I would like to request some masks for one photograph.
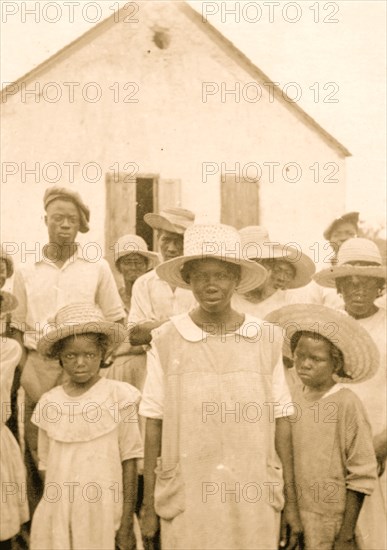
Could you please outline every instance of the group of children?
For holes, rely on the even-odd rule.
[[[333,266],[319,274],[316,280],[328,288],[337,283],[348,306],[341,311],[322,305],[298,302],[297,296],[284,303],[285,281],[294,281],[293,289],[307,285],[315,269],[309,257],[293,260],[292,251],[270,250],[270,260],[279,259],[275,265],[250,256],[235,255],[255,228],[239,232],[230,226],[189,224],[184,229],[184,251],[164,256],[151,275],[173,290],[192,291],[195,306],[167,320],[152,319],[151,340],[131,340],[122,325],[106,320],[96,304],[72,302],[58,311],[50,329],[39,339],[37,352],[48,360],[57,360],[63,370],[62,383],[44,394],[38,401],[31,420],[38,428],[39,469],[45,483],[43,496],[31,520],[30,550],[133,549],[156,543],[160,528],[162,549],[249,549],[304,548],[308,550],[383,550],[384,527],[378,524],[378,536],[370,526],[385,514],[385,491],[370,513],[368,503],[383,473],[386,456],[385,422],[369,418],[374,399],[379,410],[385,397],[386,375],[382,354],[362,322],[380,312],[371,308],[387,276],[374,249],[363,242],[363,257],[351,255],[352,238]],[[4,335],[1,350],[1,481],[2,485],[1,550],[12,549],[12,539],[28,519],[20,448],[5,424],[13,375],[21,356],[20,344]],[[159,261],[136,236],[131,236],[136,248],[121,247],[117,260],[126,283],[120,294],[129,311],[132,302],[129,266],[138,267],[145,256],[149,268]],[[144,487],[141,517],[142,542],[137,522],[138,464],[144,456],[145,440]],[[4,322],[17,303],[14,296],[1,291],[1,317]],[[109,358],[118,361],[120,357],[141,356],[140,364],[122,361],[119,368],[109,366]],[[259,316],[240,306],[244,301],[264,307]],[[2,253],[7,278],[12,274],[12,259]],[[132,384],[132,371],[142,369],[141,382]],[[259,293],[268,286],[270,273],[272,288],[263,299]],[[139,414],[147,423],[140,431]],[[262,304],[269,297],[273,307]],[[364,390],[355,394],[356,383]],[[141,276],[150,279],[151,271]],[[225,245],[209,247],[208,243]]]

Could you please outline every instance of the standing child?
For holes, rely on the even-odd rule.
[[[298,493],[298,503],[303,526],[306,550],[356,550],[355,531],[357,519],[365,497],[372,493],[376,478],[376,460],[372,442],[371,429],[360,399],[351,391],[340,384],[365,381],[374,375],[378,366],[378,350],[367,332],[351,318],[330,308],[308,304],[287,305],[266,317],[271,323],[277,323],[286,330],[284,356],[293,357],[295,366],[302,383],[294,388],[293,397],[297,411],[292,425],[295,479]]]
[[[33,518],[31,533],[31,550],[78,550],[82,549],[131,550],[136,548],[134,532],[134,510],[136,498],[136,459],[143,457],[142,442],[138,427],[137,408],[140,396],[139,391],[129,384],[100,377],[99,372],[110,347],[125,340],[125,332],[121,325],[106,321],[101,312],[92,304],[73,304],[63,308],[57,313],[54,327],[38,342],[38,351],[45,357],[58,359],[67,376],[67,381],[44,394],[39,401],[34,412],[33,421],[39,428],[38,452],[40,470],[45,471],[45,486],[44,493]]]
[[[15,370],[21,357],[22,350],[19,344],[14,340],[1,336],[0,355],[0,397],[1,413],[0,436],[0,480],[2,496],[0,520],[0,550],[11,550],[11,539],[19,532],[21,525],[29,520],[28,506],[25,491],[25,471],[20,449],[13,435],[5,423],[11,415],[11,388]],[[12,294],[2,291],[0,295],[1,331],[2,335],[6,322],[3,318],[16,307],[17,303],[16,299]]]

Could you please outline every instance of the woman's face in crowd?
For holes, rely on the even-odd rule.
[[[360,276],[351,276],[338,279],[337,284],[338,290],[342,295],[347,313],[356,319],[366,318],[374,314],[376,310],[374,303],[379,295],[379,290],[380,284],[377,278]]]
[[[289,262],[284,260],[275,260],[272,265],[269,269],[269,281],[272,287],[276,289],[285,290],[289,287],[295,276],[295,269],[293,265]]]
[[[119,269],[125,280],[132,283],[140,276],[144,274],[147,270],[148,266],[148,261],[145,257],[140,254],[136,253],[131,253],[124,256],[119,259]]]
[[[357,233],[357,228],[351,223],[347,222],[343,222],[336,225],[331,233],[329,240],[331,244],[336,251],[337,252],[343,243],[348,239],[356,237]]]
[[[331,356],[329,343],[322,340],[317,340],[312,337],[302,335],[298,342],[294,352],[294,364],[300,378],[305,385],[317,391],[322,391],[330,388],[333,384],[332,374],[335,372],[335,367]]]
[[[70,378],[73,383],[79,385],[92,385],[99,377],[99,373],[102,356],[102,352],[94,334],[81,334],[76,336],[72,336],[65,339],[59,355],[63,368]]]
[[[227,263],[216,259],[208,258],[209,259],[199,260],[192,262],[192,268],[189,274],[191,288],[194,295],[201,308],[209,313],[221,313],[229,306],[231,299],[239,280],[237,275]]]

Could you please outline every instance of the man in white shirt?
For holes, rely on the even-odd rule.
[[[37,343],[60,308],[70,303],[81,302],[95,303],[102,311],[105,317],[111,321],[123,322],[125,314],[113,276],[106,260],[101,259],[97,262],[88,260],[82,253],[80,245],[75,241],[78,232],[87,233],[90,213],[79,194],[66,188],[49,187],[44,194],[45,222],[48,232],[49,240],[42,250],[41,257],[31,265],[24,264],[16,271],[13,290],[19,304],[14,313],[12,323],[16,337],[23,347],[23,355],[20,365],[22,369],[21,384],[25,391],[25,435],[28,496],[32,515],[41,494],[42,485],[37,469],[37,430],[30,420],[33,409],[42,394],[61,382],[62,369],[57,360],[45,360],[36,351]]]
[[[189,311],[196,303],[191,291],[170,286],[166,281],[161,280],[154,269],[137,279],[133,286],[132,299],[128,320],[131,331],[130,340],[132,345],[141,345],[148,344],[151,339],[151,331],[165,322],[172,316]],[[194,223],[195,214],[187,209],[177,208],[167,208],[159,213],[150,213],[143,216],[146,223],[156,230],[160,253],[164,262],[170,260],[183,254],[183,238],[185,230]]]

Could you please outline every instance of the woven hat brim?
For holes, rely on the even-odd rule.
[[[171,286],[175,286],[186,289],[191,290],[191,286],[184,281],[181,275],[181,267],[187,262],[192,260],[215,259],[241,266],[241,279],[236,290],[237,293],[243,294],[262,285],[267,277],[267,272],[263,267],[252,261],[246,260],[239,260],[215,254],[207,255],[200,254],[188,256],[180,256],[159,264],[156,268],[157,275],[162,279],[168,282]]]
[[[296,261],[290,261],[291,265],[295,268],[296,272],[295,278],[291,282],[288,287],[290,289],[294,289],[303,287],[310,283],[312,279],[312,277],[316,270],[316,266],[312,259],[303,253]],[[287,259],[286,257],[283,259]]]
[[[316,270],[315,262],[304,253],[298,258],[298,250],[280,245],[275,244],[269,247],[266,257],[264,252],[258,259],[282,259],[289,262],[295,269],[296,273],[294,278],[288,286],[289,289],[294,289],[303,287],[310,283],[312,279],[312,276]],[[246,257],[250,259],[257,258],[257,256],[247,250]],[[296,259],[292,261],[294,253],[297,255]],[[268,248],[264,246],[264,251]]]
[[[386,268],[383,266],[361,266],[344,265],[340,266],[334,266],[331,268],[322,270],[313,276],[314,281],[321,286],[331,288],[336,288],[336,279],[342,277],[355,276],[379,278],[386,280]]]
[[[298,331],[315,332],[326,338],[336,345],[343,352],[345,364],[345,371],[351,378],[332,375],[336,382],[349,383],[358,383],[372,378],[378,369],[380,357],[377,347],[369,334],[360,324],[345,313],[323,306],[312,304],[296,304],[286,306],[272,312],[265,318],[268,322],[279,325],[285,329],[284,336],[283,355],[292,359],[290,344],[291,337]]]
[[[18,305],[18,301],[16,297],[12,294],[8,292],[4,291],[1,291],[0,296],[1,294],[1,314],[7,313],[12,311],[15,310]]]
[[[182,225],[173,223],[163,216],[153,213],[149,213],[144,216],[144,220],[148,225],[154,229],[158,230],[162,230],[183,235],[191,223],[187,221],[187,223],[182,223]]]
[[[38,353],[46,357],[52,358],[52,349],[55,343],[70,336],[84,334],[88,333],[105,334],[108,336],[109,344],[109,348],[124,342],[127,334],[123,326],[118,323],[103,321],[90,321],[85,323],[79,323],[71,325],[57,325],[54,329],[50,330],[38,341],[37,348]]]
[[[120,259],[125,256],[132,254],[138,254],[142,256],[143,256],[151,261],[153,267],[155,267],[158,263],[160,261],[159,256],[157,253],[149,251],[134,250],[130,251],[126,250],[127,251],[123,250],[117,254],[117,258],[115,262],[116,268]]]

